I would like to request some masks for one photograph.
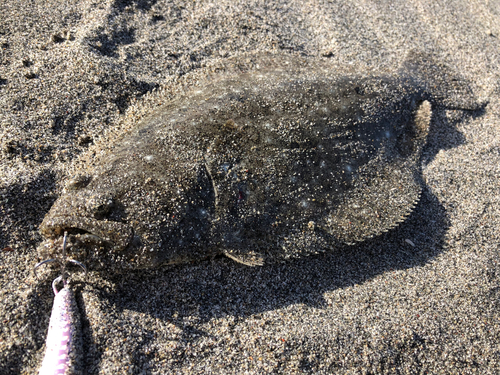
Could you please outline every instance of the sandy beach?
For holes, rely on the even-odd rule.
[[[32,267],[41,260],[36,249],[43,239],[37,228],[67,182],[83,162],[107,153],[114,139],[164,103],[198,85],[218,65],[256,53],[284,54],[326,62],[333,66],[394,71],[412,50],[429,54],[469,84],[481,110],[435,108],[422,160],[423,196],[409,218],[397,228],[358,245],[341,247],[336,251],[259,267],[247,267],[224,257],[176,266],[120,273],[91,270],[86,278],[76,274],[72,281],[82,321],[82,374],[500,374],[500,4],[497,0],[413,1],[228,1],[126,0],[0,1],[0,374],[35,374],[42,360],[53,298],[50,283],[57,275],[56,268],[44,268],[36,279]]]

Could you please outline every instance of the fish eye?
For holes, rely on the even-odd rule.
[[[98,219],[102,218],[106,215],[110,213],[111,210],[114,206],[114,201],[112,197],[108,196],[104,197],[100,197],[89,202],[90,203],[89,205],[92,212],[95,218]]]
[[[91,182],[92,178],[93,177],[87,174],[79,174],[75,176],[70,180],[68,182],[66,185],[66,190],[76,190],[81,189],[85,187]]]

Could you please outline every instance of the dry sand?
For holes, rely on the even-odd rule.
[[[87,374],[243,373],[295,373],[498,374],[500,370],[500,225],[500,4],[497,0],[418,1],[270,1],[56,0],[0,0],[0,250],[1,307],[0,374],[33,373],[41,361],[52,301],[50,283],[57,271],[44,271],[38,281],[31,270],[38,259],[35,246],[42,240],[36,229],[65,184],[79,155],[90,154],[97,143],[120,132],[126,119],[135,119],[186,86],[193,85],[210,64],[248,52],[269,51],[327,59],[341,66],[395,67],[412,48],[428,52],[472,82],[478,100],[489,102],[483,111],[437,110],[423,160],[424,196],[412,215],[402,226],[369,242],[333,253],[251,269],[224,258],[188,265],[112,276],[91,272],[86,281],[75,280],[74,285],[83,322],[83,368]],[[164,94],[146,94],[155,89]]]

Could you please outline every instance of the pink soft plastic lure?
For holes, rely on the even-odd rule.
[[[79,336],[79,317],[74,294],[70,288],[65,284],[61,290],[57,291],[57,283],[62,280],[62,277],[58,277],[53,281],[52,285],[55,295],[46,342],[46,352],[41,367],[39,371],[39,375],[49,375],[75,374],[79,373],[77,369],[78,355],[77,349],[79,345],[77,343]]]

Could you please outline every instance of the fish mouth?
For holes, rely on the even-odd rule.
[[[108,248],[112,251],[119,251],[123,250],[129,245],[132,240],[134,231],[131,226],[119,222],[98,220],[86,217],[62,216],[58,216],[49,218],[43,221],[40,227],[40,231],[43,236],[49,239],[61,238],[66,231],[70,240],[77,246],[87,247],[91,245]]]

